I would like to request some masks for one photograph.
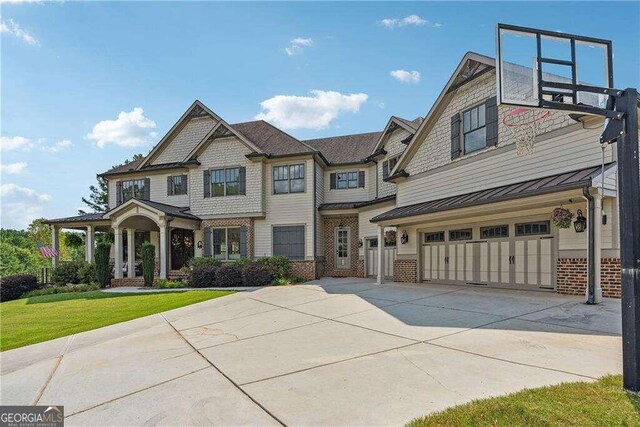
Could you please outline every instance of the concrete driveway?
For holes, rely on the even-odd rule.
[[[475,399],[568,381],[587,381],[611,373],[621,373],[620,301],[608,300],[598,306],[585,306],[579,298],[543,293],[435,285],[378,285],[365,279],[326,279],[292,287],[272,287],[241,293],[56,340],[1,353],[1,404],[63,404],[68,425],[208,425],[400,425],[416,417]]]

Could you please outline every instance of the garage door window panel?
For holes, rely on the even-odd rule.
[[[500,225],[496,226],[480,227],[480,236],[482,239],[497,238],[504,238],[509,237],[508,225]]]
[[[452,230],[449,232],[449,240],[452,241],[471,240],[472,238],[472,230],[473,229],[469,228],[468,229],[464,229]]]

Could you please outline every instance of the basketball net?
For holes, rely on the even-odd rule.
[[[516,152],[518,156],[526,155],[531,156],[534,152],[534,146],[536,138],[539,133],[541,125],[545,120],[551,117],[552,111],[543,111],[521,107],[518,107],[507,113],[503,118],[502,122],[512,135],[516,145]]]

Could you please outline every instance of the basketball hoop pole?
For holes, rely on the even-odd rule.
[[[623,367],[623,385],[625,389],[634,392],[640,392],[640,159],[638,143],[638,90],[631,88],[625,90],[615,100],[615,110],[624,114],[624,133],[617,141],[618,187],[619,214],[620,228],[622,312]],[[603,136],[607,133],[606,128]]]

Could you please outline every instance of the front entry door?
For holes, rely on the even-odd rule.
[[[335,246],[336,250],[335,267],[341,269],[349,269],[351,268],[350,227],[337,227],[335,230]]]
[[[171,235],[171,270],[178,270],[183,267],[188,266],[188,260],[194,256],[194,232],[191,230],[177,228],[172,230]]]

